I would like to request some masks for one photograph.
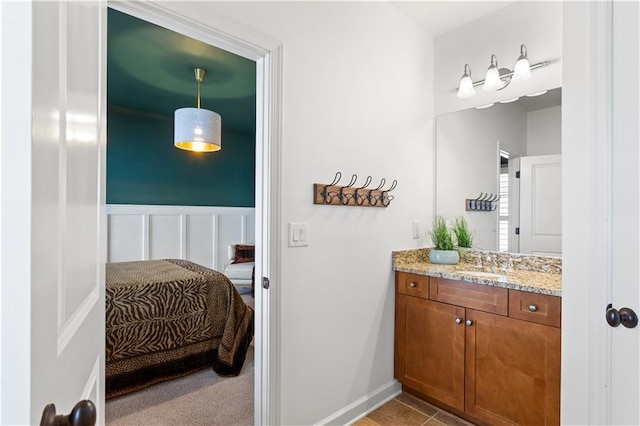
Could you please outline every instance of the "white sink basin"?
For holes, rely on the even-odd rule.
[[[502,280],[506,280],[507,276],[503,274],[491,273],[490,272],[474,271],[463,270],[461,271],[456,271],[457,274],[466,275],[472,276],[480,278],[485,278]]]

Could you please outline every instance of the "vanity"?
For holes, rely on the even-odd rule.
[[[393,266],[396,276],[395,349],[394,375],[405,391],[478,424],[503,425],[513,424],[530,425],[556,425],[560,423],[561,270],[560,259],[490,252],[461,251],[461,262],[456,265],[435,265],[428,262],[428,249],[393,252]]]

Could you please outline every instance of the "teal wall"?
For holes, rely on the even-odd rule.
[[[173,117],[145,113],[113,106],[108,108],[107,121],[107,169],[106,202],[110,204],[177,205],[212,206],[255,207],[255,134],[233,132],[225,129],[223,116],[222,127],[222,150],[211,153],[192,153],[173,147]]]

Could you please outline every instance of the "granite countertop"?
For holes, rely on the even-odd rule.
[[[432,264],[423,255],[416,250],[393,252],[393,270],[440,278],[456,280],[523,291],[556,296],[561,296],[562,282],[562,274],[557,272],[554,268],[548,268],[543,259],[540,269],[525,270],[514,267],[514,269],[506,269],[491,267],[480,267],[476,264],[465,262],[470,256],[463,256],[460,263],[453,265]],[[481,276],[473,275],[473,271],[482,273],[495,274],[500,276]],[[513,263],[517,265],[518,261]]]

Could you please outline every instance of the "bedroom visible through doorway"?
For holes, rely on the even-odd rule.
[[[230,261],[227,248],[238,244],[259,246],[260,240],[256,235],[256,224],[261,218],[255,208],[256,188],[263,184],[256,173],[257,67],[255,61],[238,56],[203,42],[149,23],[126,13],[109,8],[108,92],[107,195],[108,214],[121,207],[130,208],[148,207],[150,211],[141,213],[141,249],[139,254],[144,258],[188,257],[211,260],[203,266],[223,272]],[[182,76],[181,71],[194,63],[212,69],[206,79],[214,86],[208,93],[202,85],[202,106],[222,114],[223,149],[216,153],[187,153],[172,147],[172,111],[194,101],[194,90],[190,75]],[[115,244],[107,249],[110,256],[119,261],[131,255],[131,244]],[[208,231],[213,244],[202,243],[202,229]],[[108,226],[122,224],[112,214]],[[254,395],[253,390],[245,399],[252,402]],[[179,239],[175,239],[175,228],[179,226]],[[256,317],[260,315],[260,305],[256,303]],[[132,227],[125,224],[121,229],[130,231]],[[165,207],[170,210],[166,213],[157,211]],[[208,208],[223,209],[211,213]],[[163,76],[172,82],[162,83]],[[140,46],[146,40],[152,44]],[[173,39],[174,34],[182,39]],[[112,28],[119,32],[114,35]]]

